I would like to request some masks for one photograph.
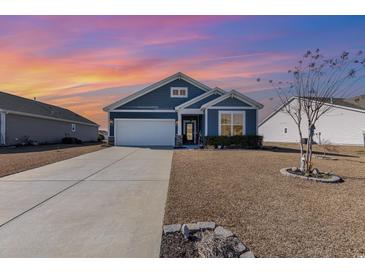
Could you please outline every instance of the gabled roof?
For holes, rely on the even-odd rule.
[[[208,108],[228,98],[235,98],[256,108],[261,109],[263,108],[263,105],[252,99],[235,90],[231,90],[231,91],[201,106],[202,109]]]
[[[41,117],[56,120],[62,120],[86,124],[93,125],[97,126],[97,124],[78,114],[71,111],[67,109],[33,100],[3,92],[0,92],[0,111],[4,111],[10,113],[26,115],[37,117]]]
[[[348,99],[346,98],[326,98],[325,101],[326,104],[335,106],[340,107],[351,110],[365,112],[365,108],[360,105],[351,102],[352,97]],[[277,108],[260,123],[259,126],[260,126],[270,119],[272,117],[283,108],[285,104],[282,104]],[[290,98],[289,99],[287,103],[287,104],[291,103],[291,102],[298,97],[294,96]]]
[[[211,90],[211,88],[197,81],[192,78],[181,72],[172,75],[158,82],[151,85],[120,100],[114,103],[103,108],[104,111],[109,111],[115,108],[125,104],[135,99],[148,93],[153,91],[158,88],[169,83],[178,79],[182,79],[191,84],[205,91],[207,91]]]
[[[217,87],[215,87],[215,88],[205,93],[201,94],[201,95],[191,99],[192,100],[187,101],[182,104],[179,105],[175,107],[175,110],[183,109],[193,104],[198,102],[203,99],[208,97],[214,94],[219,94],[221,95],[226,93],[225,91]]]

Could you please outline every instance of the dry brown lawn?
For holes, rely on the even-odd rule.
[[[345,182],[337,184],[328,184],[313,182],[282,176],[279,168],[297,166],[299,157],[293,145],[281,145],[280,149],[266,150],[183,150],[174,152],[168,197],[165,214],[164,224],[203,221],[213,221],[231,229],[249,246],[257,257],[354,257],[365,256],[365,149],[360,147],[342,147],[337,149],[339,156],[334,156],[339,160],[314,160],[315,166],[324,171],[331,171],[343,177]]]
[[[28,147],[6,147],[0,148],[0,177],[5,176],[45,165],[74,157],[84,154],[102,149],[107,146],[99,143],[97,144],[71,145],[62,144],[56,145],[26,146]]]

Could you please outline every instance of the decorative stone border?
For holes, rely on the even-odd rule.
[[[288,171],[289,170],[292,168],[282,168],[280,171],[281,174],[285,176],[295,177],[307,180],[309,180],[326,183],[337,183],[342,181],[342,178],[338,176],[334,175],[329,175],[332,177],[327,179],[323,178],[320,178],[310,177],[294,174]]]
[[[217,226],[214,222],[196,222],[198,223],[177,224],[163,225],[163,234],[167,234],[180,232],[184,237],[186,239],[194,233],[199,231],[203,231],[207,230],[214,231],[214,234],[218,236],[223,238],[227,238],[232,237],[237,241],[237,245],[235,247],[236,251],[240,254],[240,258],[255,258],[255,257],[252,251],[250,251],[248,247],[240,241],[238,237],[231,231],[221,226]]]

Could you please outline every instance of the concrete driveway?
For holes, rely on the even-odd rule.
[[[139,148],[113,147],[9,176],[0,178],[0,257],[159,257],[161,232],[172,158],[172,150]]]

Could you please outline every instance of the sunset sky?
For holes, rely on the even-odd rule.
[[[287,70],[293,66],[306,50],[319,48],[328,55],[337,54],[344,50],[354,50],[365,49],[365,17],[316,16],[318,17],[269,16],[123,16],[0,16],[0,90],[29,98],[37,97],[37,100],[68,108],[98,123],[105,129],[106,115],[102,110],[103,107],[142,88],[147,85],[180,71],[212,87],[217,86],[228,89],[233,88],[245,93],[253,92],[255,99],[264,99],[271,95],[269,88],[256,81],[257,76],[276,79],[287,77]],[[365,89],[359,92],[365,95]]]

